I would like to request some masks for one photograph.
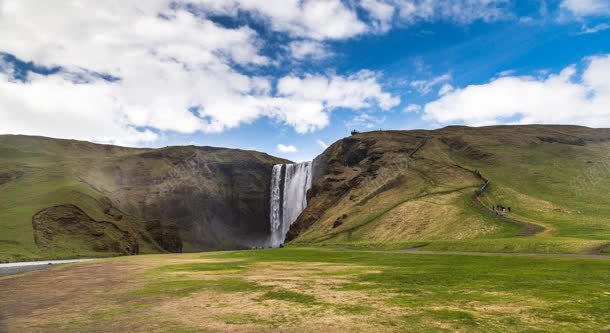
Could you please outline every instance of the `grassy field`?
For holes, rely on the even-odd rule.
[[[0,279],[0,330],[37,332],[42,331],[89,332],[106,331],[161,332],[213,332],[292,331],[337,332],[353,331],[384,332],[419,331],[505,332],[509,331],[598,332],[610,330],[610,260],[593,259],[460,255],[435,255],[381,252],[353,252],[312,249],[286,249],[174,255],[151,255],[109,259]],[[54,283],[54,290],[48,290],[48,283]]]

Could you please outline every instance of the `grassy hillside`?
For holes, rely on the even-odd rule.
[[[431,250],[456,251],[564,253],[610,253],[610,130],[568,126],[504,126],[473,128],[455,126],[432,131],[382,131],[357,134],[334,143],[314,163],[314,184],[308,195],[308,207],[290,229],[288,239],[293,246],[311,246],[394,249],[420,247]],[[261,245],[269,232],[268,208],[271,165],[287,161],[256,152],[206,147],[170,147],[159,149],[133,149],[74,141],[22,136],[0,136],[0,261],[68,257],[240,248]],[[491,184],[479,199],[488,208],[498,204],[512,207],[510,218],[541,227],[542,232],[532,235],[522,226],[475,207],[471,196],[484,182],[473,170],[478,170]]]
[[[160,149],[134,149],[75,141],[23,136],[0,136],[0,261],[74,257],[105,256],[120,254],[187,251],[214,248],[248,246],[248,234],[255,243],[266,236],[267,228],[269,180],[272,164],[286,162],[258,152],[204,147],[171,147]],[[38,213],[40,223],[32,223]]]
[[[335,143],[317,161],[321,174],[309,195],[309,206],[292,228],[289,235],[294,245],[401,248],[424,245],[427,249],[504,252],[584,253],[602,251],[610,242],[610,130],[567,126],[498,126],[481,128],[451,127],[433,131],[398,131],[361,133]],[[522,228],[475,208],[471,200],[473,192],[482,185],[482,180],[474,174],[475,169],[492,182],[480,200],[488,207],[499,204],[512,208],[511,218],[541,226],[544,232],[528,237],[515,237],[522,232]]]

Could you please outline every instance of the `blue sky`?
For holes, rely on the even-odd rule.
[[[0,133],[40,135],[133,146],[206,145],[254,149],[297,161],[312,159],[328,145],[348,134],[352,130],[436,128],[452,124],[480,125],[534,123],[577,124],[596,127],[610,126],[610,0],[453,0],[324,0],[296,0],[277,2],[248,0],[144,1],[79,1],[48,5],[32,0],[0,0],[0,78]]]

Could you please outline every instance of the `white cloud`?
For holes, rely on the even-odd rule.
[[[240,10],[251,12],[268,23],[273,30],[289,33],[294,36],[311,38],[317,40],[350,38],[366,32],[368,28],[366,24],[359,19],[355,11],[347,7],[341,0],[326,0],[322,1],[316,0],[285,0],[279,1],[257,0],[200,0],[192,1],[208,12],[229,15],[236,15]]]
[[[515,74],[515,70],[509,69],[510,70],[505,70],[500,72],[495,75],[498,77],[510,76],[514,74]]]
[[[298,60],[311,59],[318,60],[330,57],[334,54],[322,43],[317,41],[307,40],[298,40],[289,43],[288,49],[292,58]]]
[[[393,18],[397,9],[392,5],[388,3],[381,0],[362,0],[360,4],[362,8],[368,11],[372,22],[373,29],[378,32],[384,32],[388,31],[391,27]]]
[[[438,93],[440,96],[445,95],[455,90],[455,88],[450,84],[446,83],[440,88]]]
[[[588,27],[584,26],[583,27],[581,31],[581,34],[593,34],[602,31],[610,29],[610,24],[605,23],[601,23],[592,27]]]
[[[396,105],[398,99],[383,91],[376,75],[365,71],[350,76],[330,75],[307,76],[302,79],[290,76],[279,80],[280,95],[273,95],[274,78],[266,76],[248,76],[234,69],[234,64],[259,69],[274,61],[259,53],[263,42],[254,30],[246,26],[233,29],[220,26],[208,19],[172,5],[171,0],[129,1],[63,1],[50,3],[31,0],[0,2],[0,50],[41,66],[62,66],[59,74],[47,76],[30,73],[26,82],[14,81],[11,67],[4,62],[0,76],[0,133],[34,134],[133,145],[154,141],[166,130],[180,133],[219,132],[265,117],[287,123],[301,133],[321,129],[329,124],[329,112],[338,107],[366,108],[377,103],[382,109]],[[332,20],[336,16],[349,21],[352,17],[347,7],[338,2],[318,3],[285,2],[295,5],[300,12],[293,14],[291,6],[260,1],[253,9],[272,15],[287,17],[272,24],[297,25],[291,29],[323,38],[341,38],[351,35],[333,25],[346,23]],[[289,89],[290,84],[311,86],[310,81],[326,82],[324,95],[304,95]],[[331,22],[292,22],[293,18],[303,16]],[[119,81],[107,82],[99,77],[100,73],[118,77]],[[357,22],[350,21],[347,28],[359,30]],[[230,7],[231,1],[216,4]]]
[[[420,21],[434,21],[445,20],[465,24],[478,20],[490,22],[514,17],[509,10],[510,0],[356,0],[352,1],[330,0],[286,0],[280,1],[258,0],[191,0],[205,12],[234,16],[241,11],[253,13],[255,17],[269,24],[273,30],[286,33],[298,37],[319,40],[334,40],[350,38],[367,33],[380,33],[388,31],[395,24],[410,24]],[[364,18],[359,17],[358,11],[363,14]]]
[[[561,8],[570,12],[577,16],[599,16],[610,15],[610,2],[607,0],[563,0],[560,6]]]
[[[290,145],[278,144],[277,147],[278,151],[279,151],[282,153],[295,153],[298,151],[296,147],[294,145]]]
[[[329,145],[327,143],[320,139],[317,139],[316,142],[321,148],[325,149],[329,147]]]
[[[374,116],[368,113],[361,113],[352,119],[346,123],[346,126],[351,129],[362,129],[362,128],[370,130],[380,129],[383,124],[387,121],[385,116]]]
[[[334,109],[339,108],[362,109],[377,106],[385,111],[400,104],[400,99],[388,93],[383,91],[378,81],[378,77],[375,73],[368,71],[361,71],[347,77],[333,75],[329,77],[318,75],[308,75],[304,77],[289,76],[280,79],[277,85],[278,96],[284,98],[277,102],[280,108],[293,111],[289,113],[285,112],[280,118],[295,127],[296,131],[302,133],[322,128],[327,125],[329,120],[328,113]]]
[[[465,24],[480,20],[486,22],[490,22],[507,19],[513,16],[506,7],[510,4],[510,0],[395,0],[401,18],[408,23],[412,23],[418,21],[430,21],[447,20]]]
[[[428,80],[418,80],[412,81],[408,84],[417,90],[420,94],[426,95],[430,93],[434,87],[451,80],[452,77],[450,73],[446,73],[444,74]]]
[[[585,68],[579,73],[574,66],[569,66],[559,73],[542,77],[519,77],[511,76],[498,78],[486,84],[469,86],[449,93],[436,100],[425,105],[424,109],[425,119],[443,124],[462,123],[469,125],[486,125],[510,122],[526,124],[535,123],[576,124],[595,127],[610,126],[610,55],[585,58]]]
[[[4,57],[0,57],[0,73],[4,73],[11,81],[15,74],[15,68],[13,64],[6,61],[5,61]]]
[[[422,110],[422,107],[420,105],[416,104],[409,104],[404,110],[404,112],[410,113],[411,112],[418,112]]]

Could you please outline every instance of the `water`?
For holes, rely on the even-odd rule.
[[[312,162],[302,162],[304,163],[281,165],[275,165],[272,172],[271,191],[270,216],[271,235],[270,236],[270,246],[277,247],[283,243],[290,226],[307,206],[306,192],[311,188],[312,182]]]
[[[270,237],[270,246],[276,247],[284,241],[281,235],[282,221],[282,206],[283,200],[281,188],[282,182],[282,177],[283,165],[275,165],[272,171],[271,184],[270,219],[271,234]]]
[[[40,261],[25,262],[5,263],[0,264],[0,275],[16,274],[31,271],[44,269],[52,267],[56,265],[71,263],[89,261],[94,259],[71,259],[69,260],[62,260]]]

